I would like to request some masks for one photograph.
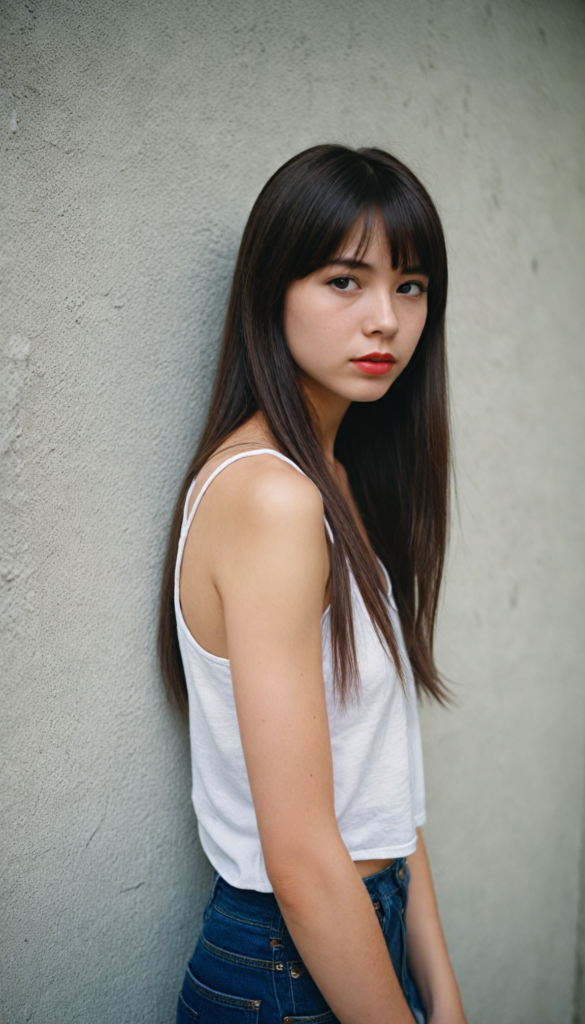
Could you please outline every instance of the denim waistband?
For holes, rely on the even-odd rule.
[[[364,877],[363,881],[371,895],[389,895],[398,889],[402,889],[408,886],[410,877],[407,861],[405,857],[394,859],[393,863],[386,868],[372,875]]]
[[[240,889],[230,885],[218,873],[215,878],[207,906],[206,911],[213,905],[216,909],[237,920],[270,929],[274,927],[275,914],[279,914],[278,903],[273,893],[265,893],[254,890]],[[388,867],[363,879],[365,885],[372,899],[388,895],[407,887],[409,880],[409,874],[406,858],[397,858]]]

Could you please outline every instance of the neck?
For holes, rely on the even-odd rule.
[[[303,388],[317,433],[319,439],[326,458],[332,467],[334,466],[334,448],[336,436],[342,420],[351,402],[333,393],[311,378],[302,378]]]

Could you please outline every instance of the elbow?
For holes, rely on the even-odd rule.
[[[311,872],[292,862],[285,864],[281,864],[267,869],[268,877],[279,906],[284,913],[302,909],[304,903],[307,899],[311,890]]]
[[[314,899],[316,894],[331,885],[340,871],[354,870],[349,855],[339,834],[318,842],[296,846],[292,849],[265,851],[266,870],[277,900],[283,912],[303,909]]]

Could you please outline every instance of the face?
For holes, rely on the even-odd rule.
[[[415,270],[393,269],[382,225],[378,224],[372,234],[369,246],[358,262],[354,257],[361,237],[358,226],[331,263],[300,280],[292,282],[285,295],[284,322],[286,337],[292,356],[302,372],[303,380],[313,393],[334,396],[348,404],[353,401],[374,401],[383,396],[407,365],[414,352],[426,321],[428,277]]]

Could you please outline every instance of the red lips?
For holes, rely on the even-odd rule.
[[[363,372],[372,375],[382,375],[390,372],[396,362],[396,358],[390,353],[372,352],[350,361]]]

